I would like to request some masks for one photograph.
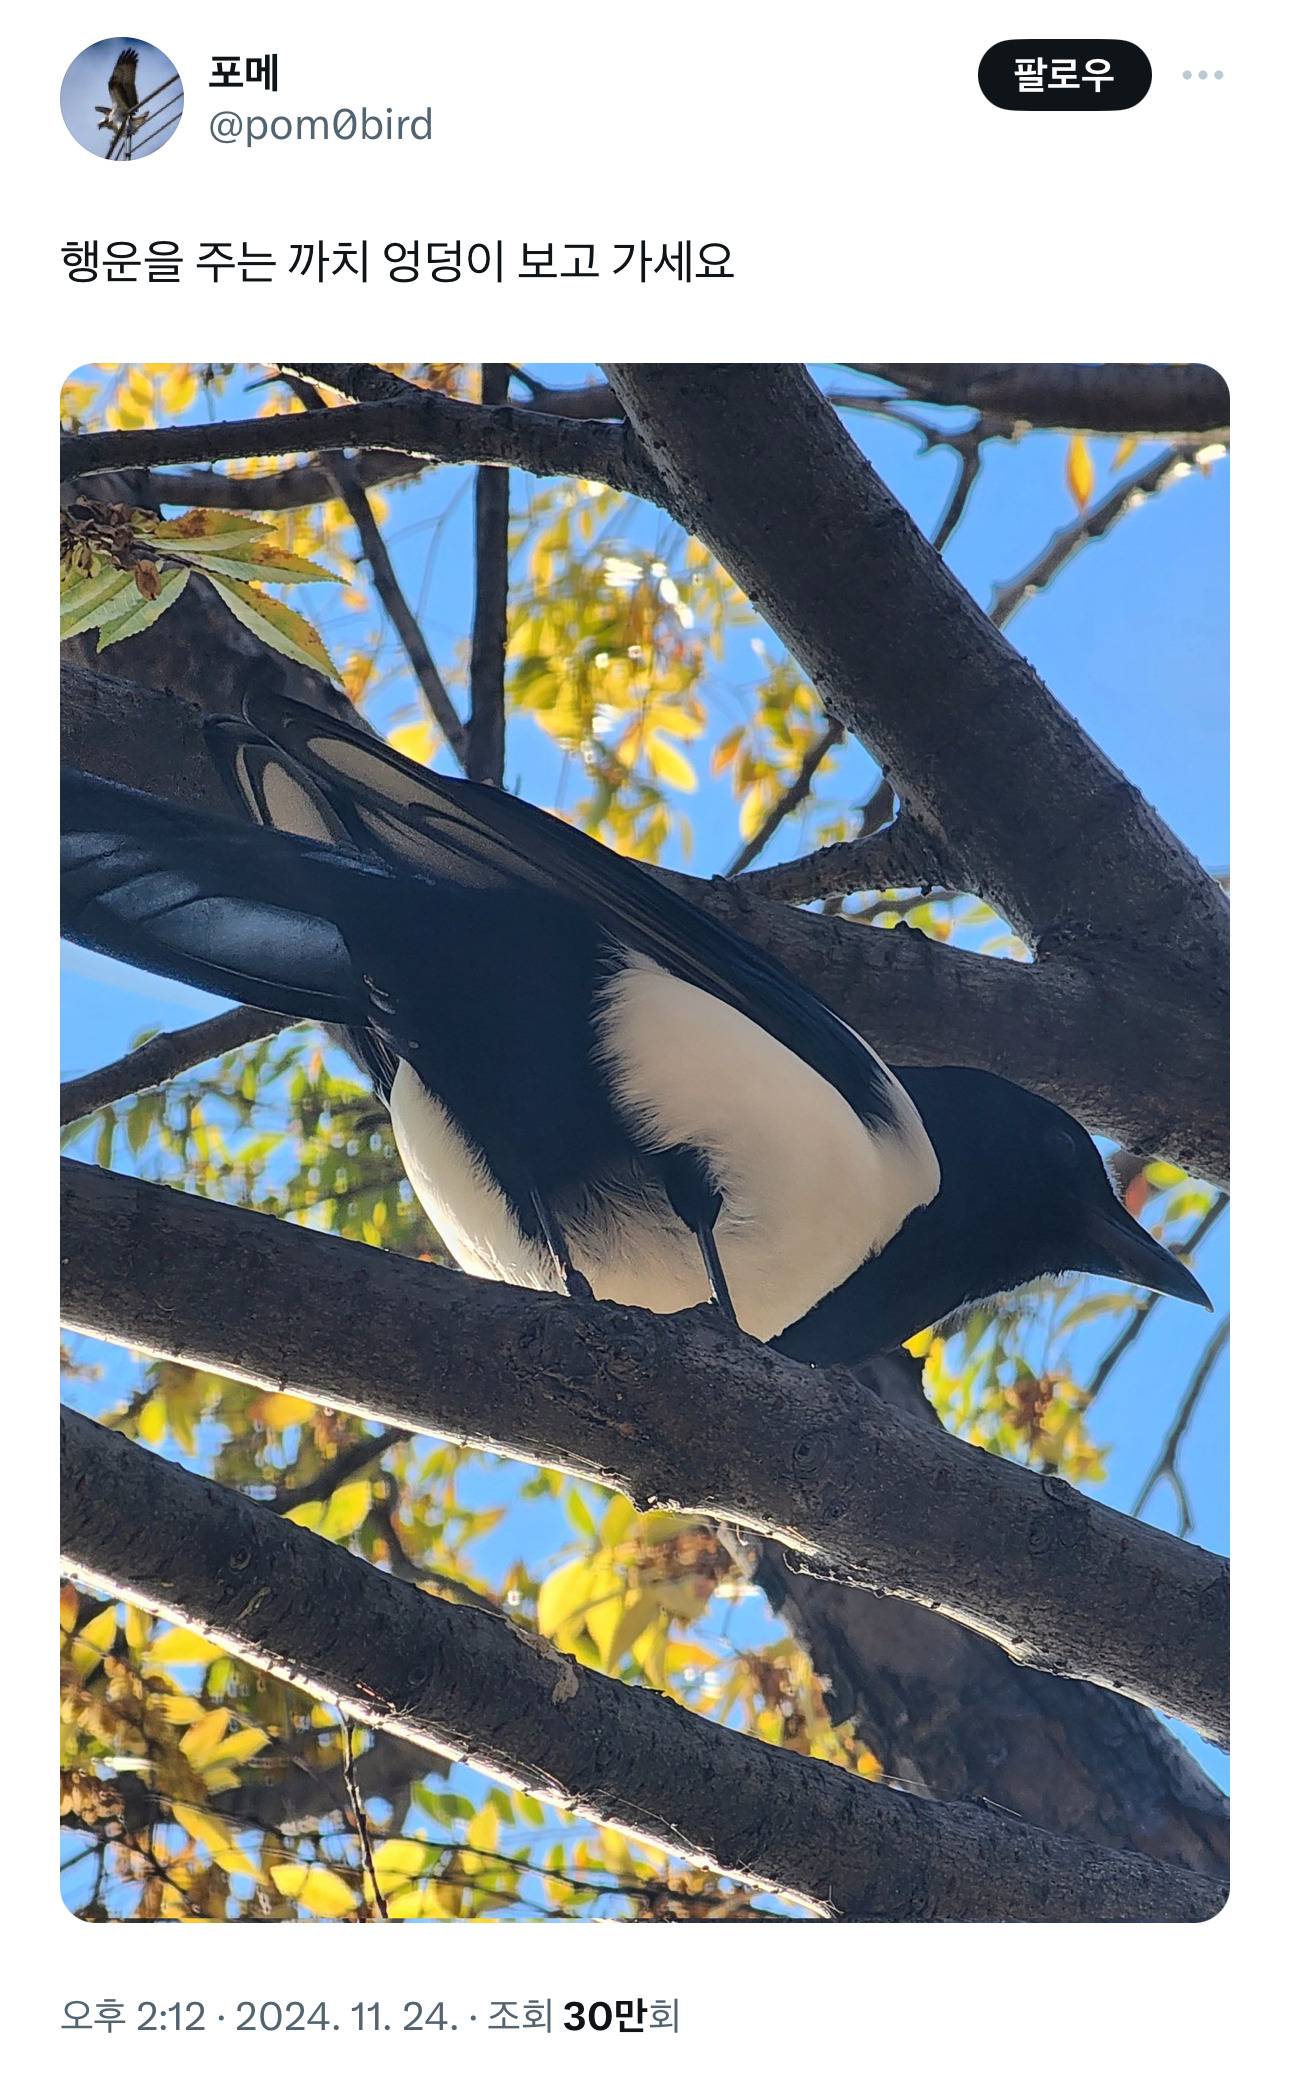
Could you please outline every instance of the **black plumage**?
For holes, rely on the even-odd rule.
[[[852,1030],[779,966],[626,859],[506,793],[423,771],[370,737],[286,699],[253,695],[244,720],[211,723],[209,745],[238,802],[263,826],[207,816],[73,772],[64,787],[64,933],[78,942],[216,992],[343,1027],[387,1100],[409,1176],[457,1260],[476,1273],[674,1310],[711,1294],[738,1322],[804,1360],[856,1359],[899,1342],[962,1304],[1067,1268],[1114,1274],[1204,1302],[1198,1284],[1120,1206],[1089,1135],[1060,1109],[992,1075],[954,1068],[892,1072]]]

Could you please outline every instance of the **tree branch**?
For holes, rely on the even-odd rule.
[[[401,642],[431,717],[461,767],[465,759],[465,732],[415,616],[407,602],[354,460],[338,449],[319,456],[353,522],[379,598]],[[316,387],[288,370],[282,375],[307,413],[321,405]]]
[[[1028,1822],[1108,1848],[1136,1850],[1223,1881],[1229,1866],[1228,1807],[1223,1793],[1153,1713],[1102,1687],[1047,1675],[1014,1662],[989,1639],[911,1602],[850,1588],[812,1575],[773,1542],[742,1536],[742,1552],[755,1582],[812,1660],[832,1721],[852,1723],[889,1778],[938,1800],[967,1799],[1003,1807]],[[921,1364],[902,1351],[864,1363],[855,1371],[858,1383],[934,1428],[939,1422],[922,1389]]]
[[[247,420],[68,435],[63,438],[60,465],[63,480],[110,470],[304,454],[341,447],[388,450],[431,460],[515,467],[540,476],[565,475],[594,480],[659,503],[661,486],[624,424],[550,414],[512,405],[480,406],[408,384],[371,367],[300,364],[283,370],[340,392],[376,398],[328,411],[289,413]]]
[[[943,866],[929,841],[903,808],[889,824],[744,876],[744,885],[771,899],[798,904],[893,886],[915,886],[926,890],[942,883]],[[891,792],[881,780],[880,787],[890,812]]]
[[[1179,1534],[1189,1536],[1194,1523],[1186,1490],[1178,1465],[1178,1454],[1209,1378],[1230,1336],[1230,1317],[1224,1317],[1215,1328],[1200,1357],[1156,1460],[1145,1478],[1133,1507],[1134,1516],[1139,1517],[1157,1484],[1165,1480],[1173,1488],[1179,1511]]]
[[[831,719],[819,731],[805,753],[798,771],[773,804],[760,825],[740,848],[726,869],[724,876],[730,878],[740,875],[761,853],[781,826],[809,797],[815,777],[828,754],[842,739],[843,729]]]
[[[1191,1722],[1215,1740],[1226,1736],[1227,1567],[1222,1559],[1096,1505],[1054,1477],[1039,1477],[883,1407],[843,1372],[808,1370],[693,1314],[679,1319],[488,1284],[68,1160],[63,1163],[63,1321],[72,1328],[266,1387],[283,1388],[361,1417],[559,1467],[627,1493],[638,1506],[705,1512],[780,1540],[853,1581],[937,1607],[991,1635],[1019,1659],[1056,1673],[1102,1682]]]
[[[509,478],[506,470],[481,468],[476,473],[474,501],[475,537],[475,592],[470,665],[471,712],[467,740],[467,775],[479,781],[500,786],[503,782],[505,735],[505,679],[508,626],[509,543]],[[481,400],[484,407],[502,406],[507,400],[510,366],[490,363],[482,367]]]
[[[1157,1091],[1137,1090],[1153,1110],[1187,1108],[1213,1138],[1225,1133],[1227,912],[1220,890],[973,602],[874,471],[802,369],[783,366],[621,365],[609,370],[634,426],[663,479],[674,515],[709,545],[794,654],[832,716],[861,737],[941,853],[954,886],[979,893],[1029,937],[1042,963],[1060,955],[1135,1020],[1134,997],[1152,1001],[1155,1035],[1139,1027],[1140,1057],[1150,1058]]]
[[[753,1885],[784,1894],[835,1920],[1204,1920],[1218,1911],[1223,1891],[1210,1882],[1141,1857],[1100,1852],[967,1806],[940,1806],[886,1791],[833,1767],[780,1751],[688,1713],[660,1694],[591,1673],[507,1620],[438,1601],[257,1507],[244,1497],[154,1456],[71,1411],[62,1411],[64,1563],[75,1578],[212,1636],[244,1659],[295,1683],[358,1722],[466,1761],[540,1797]]]
[[[1080,549],[1109,532],[1124,514],[1190,472],[1194,462],[1189,452],[1172,447],[1132,475],[1123,479],[1099,502],[1056,531],[1043,551],[1011,581],[995,586],[989,610],[991,622],[1001,630],[1030,598],[1048,586]]]
[[[239,1007],[173,1032],[161,1032],[113,1062],[63,1083],[60,1089],[60,1122],[63,1127],[105,1106],[163,1085],[195,1066],[288,1028],[290,1018],[251,1008]]]
[[[1226,381],[1213,369],[1204,365],[1090,363],[1086,364],[851,364],[854,371],[891,382],[922,402],[972,407],[1036,427],[1096,433],[1166,437],[1185,433],[1227,439],[1231,405]]]
[[[146,469],[127,469],[108,474],[80,478],[79,493],[92,501],[123,504],[136,508],[161,512],[166,507],[182,506],[255,512],[299,509],[330,500],[335,490],[329,471],[313,461],[272,474],[238,476],[202,471],[170,474]],[[357,456],[354,465],[364,489],[382,488],[411,481],[424,473],[429,464],[420,457],[376,453]]]

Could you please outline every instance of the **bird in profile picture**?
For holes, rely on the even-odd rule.
[[[138,113],[139,96],[137,86],[138,50],[128,46],[119,54],[108,81],[110,105],[96,104],[96,110],[102,118],[98,128],[111,130],[115,136],[132,135],[148,120],[147,112]]]

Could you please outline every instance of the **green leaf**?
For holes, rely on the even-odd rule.
[[[291,608],[250,584],[212,573],[209,580],[236,618],[269,647],[340,684],[340,677],[319,636],[312,626]]]
[[[186,569],[168,571],[161,579],[156,596],[150,599],[137,593],[137,602],[124,612],[115,616],[101,629],[98,644],[98,653],[120,641],[143,631],[161,617],[178,598],[186,586],[190,572]]]
[[[537,1619],[539,1630],[544,1636],[553,1637],[572,1618],[580,1614],[596,1593],[595,1574],[591,1565],[582,1558],[578,1558],[554,1571],[540,1587],[537,1604]]]
[[[595,1523],[585,1500],[575,1486],[569,1491],[566,1501],[566,1510],[571,1524],[591,1541],[597,1538]]]
[[[242,550],[232,551],[224,548],[186,547],[171,550],[172,554],[209,574],[220,574],[240,580],[258,579],[262,581],[284,584],[299,582],[345,581],[339,574],[319,564],[264,543],[247,542]]]
[[[94,573],[63,585],[60,598],[60,640],[65,640],[101,625],[127,608],[135,588],[131,573],[110,564]]]

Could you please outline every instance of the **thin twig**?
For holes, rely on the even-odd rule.
[[[1099,1396],[1125,1354],[1134,1343],[1162,1299],[1158,1292],[1153,1292],[1144,1299],[1103,1356],[1082,1398],[1079,1408],[1085,1414]],[[1190,1235],[1177,1250],[1177,1257],[1189,1264],[1200,1245],[1224,1214],[1230,1198],[1220,1193],[1197,1223]]]
[[[264,1501],[268,1510],[285,1515],[300,1506],[329,1499],[334,1492],[393,1447],[411,1438],[406,1430],[391,1426],[375,1436],[365,1436],[342,1451],[306,1483],[295,1487],[285,1486],[276,1491],[272,1498]]]
[[[508,627],[509,535],[509,472],[503,468],[479,468],[475,478],[475,596],[470,665],[471,710],[466,739],[466,772],[472,779],[499,786],[503,782],[505,731],[505,679]],[[487,363],[481,369],[481,404],[488,407],[506,404],[511,369],[505,364]]]
[[[356,1774],[353,1724],[342,1706],[339,1711],[344,1741],[344,1778],[359,1840],[364,1868],[371,1883],[376,1907],[382,1920],[388,1920],[388,1910],[377,1876],[366,1815]],[[369,1920],[365,1896],[359,1895],[359,1920]]]
[[[815,778],[826,756],[841,741],[844,731],[838,722],[829,720],[807,750],[797,775],[779,796],[760,825],[742,846],[726,869],[724,876],[730,878],[737,876],[761,853],[782,824],[808,798]]]
[[[1159,1482],[1168,1482],[1173,1489],[1179,1512],[1179,1533],[1184,1539],[1190,1535],[1194,1522],[1184,1482],[1178,1467],[1178,1454],[1206,1385],[1230,1334],[1230,1314],[1216,1326],[1200,1358],[1156,1460],[1146,1477],[1132,1509],[1134,1518],[1140,1517],[1151,1494]]]
[[[291,1018],[250,1007],[238,1007],[177,1031],[159,1033],[114,1062],[63,1083],[60,1089],[60,1122],[64,1127],[107,1105],[161,1086],[194,1066],[273,1035],[290,1025]]]
[[[466,733],[431,654],[419,624],[403,592],[355,462],[341,450],[325,450],[320,457],[354,523],[377,593],[400,639],[428,709],[460,767],[466,767]],[[312,416],[311,406],[319,403],[317,388],[302,378],[285,371],[284,378]]]
[[[1003,628],[1025,602],[1047,586],[1086,544],[1103,536],[1130,510],[1191,471],[1194,449],[1173,446],[1117,485],[1107,496],[1054,534],[1040,555],[1011,581],[995,587],[988,615],[996,627]]]

